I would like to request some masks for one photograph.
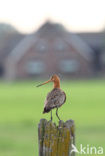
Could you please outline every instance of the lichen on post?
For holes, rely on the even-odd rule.
[[[75,138],[74,131],[75,129],[74,122],[73,120],[69,120],[65,122],[61,121],[60,120],[58,126],[54,123],[52,121],[48,121],[45,119],[41,119],[38,128],[38,132],[39,148],[39,156],[73,156],[75,155],[74,151],[72,154],[70,153],[72,148],[71,145],[71,144],[75,144]]]

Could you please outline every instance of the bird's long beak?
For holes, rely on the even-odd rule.
[[[39,87],[50,82],[52,82],[52,80],[49,80],[45,82],[36,86],[37,87]]]

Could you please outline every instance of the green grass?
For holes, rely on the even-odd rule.
[[[38,88],[35,87],[36,83],[40,83],[31,81],[29,82],[18,82],[10,84],[0,83],[0,156],[38,156],[38,150],[37,127],[40,120],[42,118],[50,119],[50,114],[42,114],[43,109],[43,105],[46,95],[52,88],[52,84],[48,84],[42,87]],[[70,81],[62,82],[62,89],[66,92],[67,96],[67,100],[65,104],[59,110],[59,115],[61,119],[65,121],[72,118],[75,122],[76,128],[76,145],[79,149],[80,144],[83,144],[85,146],[88,144],[96,147],[101,146],[105,149],[105,80],[90,80],[88,81]],[[57,119],[55,115],[55,109],[53,112],[53,119],[57,124]]]

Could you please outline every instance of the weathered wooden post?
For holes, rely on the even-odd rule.
[[[69,120],[65,122],[61,121],[59,121],[59,125],[57,127],[55,123],[52,123],[52,121],[48,121],[45,119],[41,119],[38,128],[38,132],[39,148],[39,156],[75,156],[75,153],[73,152],[71,152],[72,146],[73,143],[75,146],[75,141],[74,126],[74,122],[73,120]]]

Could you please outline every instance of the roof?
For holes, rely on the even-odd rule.
[[[10,52],[11,54],[11,51],[15,48],[13,47],[17,47],[15,46],[20,42],[24,35],[19,33],[19,32],[14,29],[14,27],[11,27],[13,26],[7,24],[1,23],[0,26],[0,61],[2,61],[6,58],[4,57],[7,57]]]
[[[66,33],[64,32],[68,32],[67,31],[63,25],[62,24],[54,23],[53,23],[49,21],[48,21],[42,25],[38,30],[37,33],[39,37],[44,37],[42,36],[46,37],[45,36],[49,37],[53,36],[52,37],[56,35],[60,35],[60,36],[64,34]]]
[[[93,55],[93,51],[89,45],[88,47],[88,44],[77,35],[73,33],[70,33],[66,35],[66,41],[67,41],[71,44],[73,44],[71,45],[75,47],[75,48],[86,60],[90,61],[94,58],[92,57]]]
[[[105,32],[93,32],[95,33],[91,32],[87,32],[89,33],[77,33],[78,36],[82,39],[89,45],[94,49],[98,49],[97,48],[99,49],[104,48],[105,40]]]
[[[8,58],[13,60],[14,62],[18,62],[24,55],[31,46],[35,43],[37,38],[36,38],[34,34],[30,34],[32,35],[26,35],[28,36],[24,37],[25,38],[21,41],[20,42],[11,52]]]

